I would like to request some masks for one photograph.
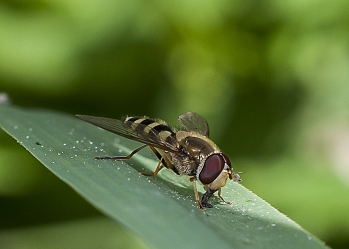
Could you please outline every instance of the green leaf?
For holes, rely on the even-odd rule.
[[[229,206],[220,202],[217,197],[213,197],[211,201],[214,207],[203,212],[198,208],[194,198],[193,188],[187,176],[179,177],[164,168],[157,177],[148,177],[140,176],[138,172],[150,172],[155,169],[157,162],[149,151],[144,150],[128,161],[93,160],[95,156],[116,155],[126,155],[140,144],[112,134],[82,121],[71,115],[65,115],[53,112],[41,110],[26,110],[4,105],[0,108],[0,124],[3,129],[14,138],[45,166],[102,212],[123,224],[136,234],[152,248],[297,248],[327,248],[322,242],[304,230],[297,224],[271,206],[266,202],[245,188],[241,184],[230,181],[222,191],[223,197],[229,201],[233,201],[234,205]]]

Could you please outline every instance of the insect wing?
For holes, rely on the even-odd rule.
[[[203,117],[196,113],[192,112],[187,112],[187,113],[180,115],[178,121],[179,119],[180,124],[183,126],[186,131],[193,131],[198,132],[198,133],[207,137],[209,137],[209,127],[207,122]]]
[[[125,126],[124,121],[110,118],[81,115],[75,115],[79,118],[87,122],[97,126],[108,131],[127,138],[133,140],[155,147],[163,150],[168,151],[175,153],[180,153],[177,147],[164,141],[151,139],[147,133],[143,132],[138,132],[132,129]]]

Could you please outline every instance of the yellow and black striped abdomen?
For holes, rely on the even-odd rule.
[[[135,131],[142,136],[146,138],[150,138],[152,140],[156,142],[162,143],[165,142],[169,144],[173,145],[177,144],[176,136],[174,131],[167,125],[148,118],[131,117],[127,117],[124,122],[125,127],[129,128]]]

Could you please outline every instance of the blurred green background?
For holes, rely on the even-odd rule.
[[[13,104],[25,107],[43,108],[72,114],[84,114],[117,118],[127,115],[144,115],[160,118],[175,126],[179,115],[187,111],[195,111],[204,116],[210,124],[211,137],[230,158],[236,171],[241,171],[244,185],[334,248],[349,248],[349,2],[344,0],[327,1],[321,0],[290,1],[194,0],[161,1],[119,0],[80,1],[56,0],[1,0],[0,8],[0,92],[7,93]],[[67,244],[62,247],[93,248],[101,245],[105,248],[141,248],[142,242],[118,225],[109,221],[45,168],[4,132],[0,132],[0,245],[12,248],[60,247],[63,239]]]

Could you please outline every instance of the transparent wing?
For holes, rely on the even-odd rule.
[[[187,112],[187,113],[180,115],[178,121],[179,119],[180,124],[183,126],[186,131],[193,131],[198,132],[198,133],[207,137],[209,137],[209,127],[207,122],[203,117],[196,113],[192,112]]]
[[[155,147],[163,150],[168,151],[175,153],[182,153],[175,145],[165,141],[161,140],[158,136],[158,134],[153,134],[150,137],[149,133],[134,130],[125,126],[124,121],[115,119],[100,117],[89,116],[83,115],[75,115],[79,118],[87,122],[97,126],[111,132],[116,134],[127,138],[133,140]]]

